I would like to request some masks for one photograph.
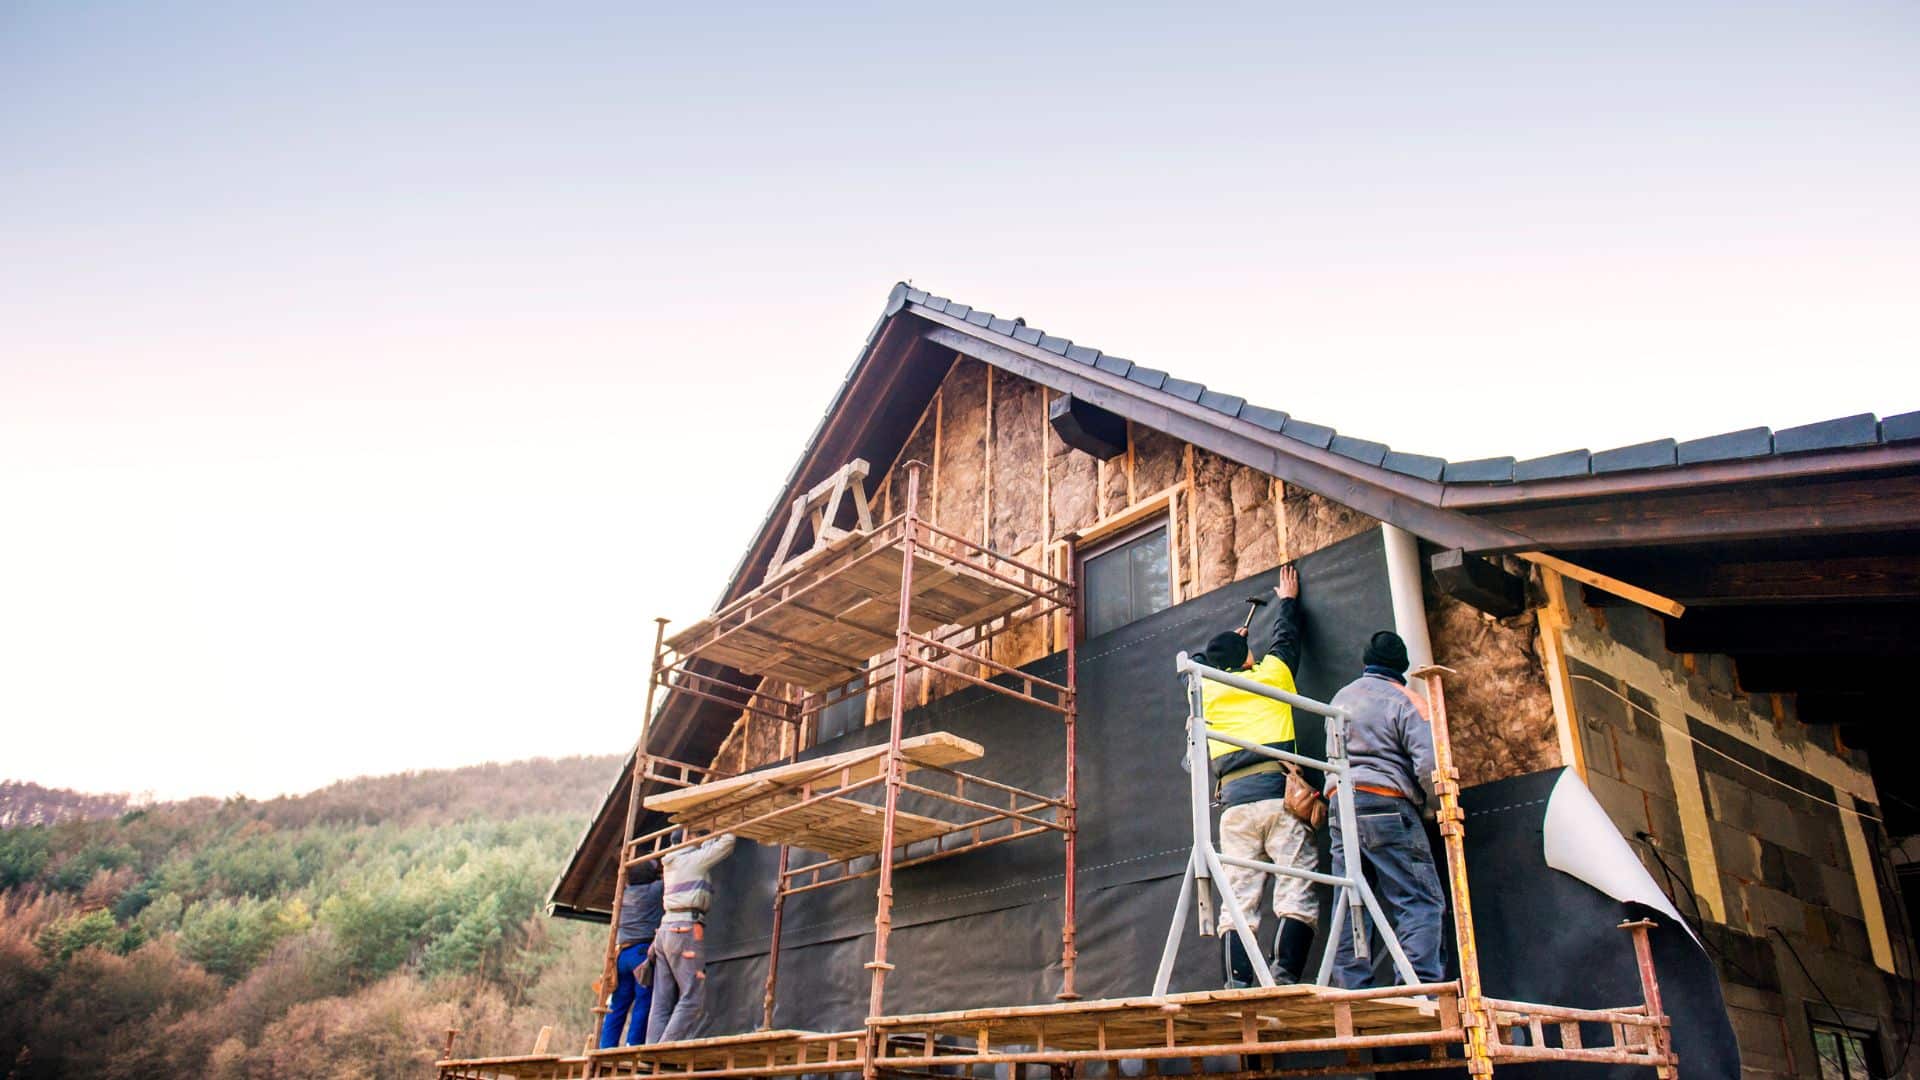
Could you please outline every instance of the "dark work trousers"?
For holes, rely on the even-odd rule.
[[[609,1004],[609,1010],[602,1023],[599,1045],[602,1049],[622,1045],[622,1029],[626,1031],[624,1045],[635,1045],[643,1041],[650,1014],[651,988],[641,982],[641,969],[651,945],[651,939],[623,945],[616,958],[616,983]]]
[[[1357,790],[1353,795],[1363,870],[1418,979],[1425,984],[1442,980],[1441,943],[1442,893],[1425,828],[1412,801]],[[1332,980],[1337,988],[1359,988],[1371,985],[1374,963],[1388,963],[1390,985],[1397,981],[1378,931],[1371,932],[1369,961],[1355,958],[1350,926],[1341,928]],[[1343,837],[1338,806],[1329,806],[1333,875],[1345,876]]]
[[[704,1016],[705,969],[704,927],[698,923],[661,926],[655,938],[650,958],[652,971],[652,993],[651,1012],[647,1027],[647,1043],[673,1042],[691,1038]]]

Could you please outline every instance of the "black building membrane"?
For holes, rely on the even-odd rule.
[[[1178,651],[1198,651],[1212,634],[1240,626],[1251,595],[1271,597],[1276,571],[1216,590],[1081,644],[1079,651],[1078,993],[1089,998],[1148,994],[1191,843],[1184,751],[1185,698],[1173,665]],[[895,1014],[1051,1002],[1061,986],[1062,838],[1051,832],[897,871],[885,1008]],[[775,1027],[830,1031],[858,1028],[866,1019],[876,880],[871,877],[788,897],[784,918]],[[1303,661],[1295,678],[1303,694],[1324,700],[1359,673],[1364,646],[1373,632],[1393,625],[1380,535],[1371,531],[1297,561],[1302,578]],[[716,894],[709,922],[709,1034],[752,1030],[760,1023],[777,849],[743,842],[715,874]],[[981,743],[987,754],[962,770],[1046,795],[1062,790],[1064,735],[1059,715],[981,688],[969,688],[907,713],[906,734],[945,730]],[[1172,984],[1176,992],[1219,986],[1219,946],[1188,928]],[[822,755],[885,741],[885,722],[827,737],[805,756]],[[1303,752],[1317,756],[1324,750],[1319,718],[1295,715]],[[902,809],[953,818],[955,809],[903,792]],[[1259,651],[1270,638],[1274,604],[1256,615],[1250,640]],[[1063,680],[1064,653],[1027,665],[1038,676]],[[794,866],[815,857],[796,849]]]
[[[1085,642],[1079,650],[1078,991],[1085,999],[1149,994],[1191,842],[1184,754],[1185,698],[1173,664],[1179,650],[1198,651],[1212,634],[1241,625],[1248,595],[1270,595],[1277,572],[1270,570]],[[884,1011],[897,1014],[1052,1002],[1061,987],[1062,839],[1050,833],[897,870]],[[1547,793],[1560,769],[1466,790],[1468,853],[1483,975],[1491,996],[1597,1008],[1638,1002],[1640,985],[1622,918],[1647,915],[1545,865],[1540,843]],[[868,877],[787,898],[773,1027],[827,1031],[859,1029],[868,1013],[876,879]],[[1374,530],[1299,560],[1305,647],[1297,682],[1302,693],[1324,701],[1357,675],[1370,634],[1393,626],[1381,537]],[[754,1030],[760,1024],[778,849],[743,841],[715,874],[716,893],[709,921],[708,1035]],[[1046,795],[1062,789],[1064,735],[1058,715],[977,687],[907,712],[906,735],[941,729],[981,743],[987,754],[962,770]],[[1712,964],[1682,929],[1663,925],[1652,937],[1683,1069],[1695,1076],[1738,1076],[1738,1060]],[[1199,937],[1189,916],[1171,988],[1175,993],[1220,986],[1218,939]],[[883,723],[828,735],[803,758],[884,742]],[[1511,1075],[1612,1076],[1607,1066],[1513,1066]],[[1295,713],[1303,752],[1320,757],[1324,744],[1320,718]],[[903,792],[902,809],[952,818],[956,808]],[[1036,675],[1063,681],[1064,653],[1027,665]],[[1272,605],[1254,619],[1251,641],[1258,652],[1270,638]],[[1274,931],[1270,909],[1263,917],[1263,938]],[[796,849],[793,866],[816,858]]]

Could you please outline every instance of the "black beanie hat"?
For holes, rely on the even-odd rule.
[[[1210,639],[1202,658],[1207,665],[1220,670],[1233,671],[1240,669],[1247,661],[1249,653],[1247,642],[1243,636],[1234,632],[1221,632]]]
[[[1395,632],[1383,630],[1373,634],[1364,652],[1363,661],[1366,665],[1386,667],[1396,672],[1405,672],[1409,666],[1409,657],[1405,643]]]

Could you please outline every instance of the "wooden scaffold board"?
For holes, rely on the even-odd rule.
[[[769,676],[817,692],[839,685],[865,672],[871,660],[895,648],[904,559],[892,529],[844,535],[795,568],[767,581],[752,593],[666,639],[669,647],[684,657],[715,661],[751,675]],[[922,548],[914,558],[910,629],[926,634],[944,626],[976,626],[1011,613],[1033,601],[1032,594]]]
[[[833,797],[811,802],[807,785],[823,789],[846,787],[876,778],[885,766],[887,746],[881,745],[763,769],[722,780],[647,796],[645,808],[668,815],[675,824],[693,824],[768,844],[785,844],[845,859],[877,853],[883,841],[884,814],[882,806],[852,797]],[[945,732],[934,732],[902,740],[901,751],[908,772],[920,766],[948,766],[981,758],[985,750],[978,744]],[[952,830],[954,825],[930,817],[898,811],[895,820],[895,842],[902,845],[933,838]]]
[[[1436,1046],[1458,1041],[1460,1034],[1450,990],[1438,1002],[1416,998],[1355,996],[1354,992],[1302,985],[1198,992],[1157,997],[1124,998],[872,1018],[869,1023],[888,1040],[890,1058],[950,1058],[954,1062],[1007,1055],[1043,1060],[1073,1060],[1072,1055],[1106,1060],[1177,1056],[1217,1048],[1387,1036]]]
[[[685,1076],[766,1076],[800,1073],[826,1073],[860,1070],[864,1056],[865,1032],[824,1033],[790,1030],[770,1030],[641,1046],[589,1051],[593,1077],[614,1077],[654,1075]]]

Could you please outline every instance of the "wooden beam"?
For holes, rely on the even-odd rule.
[[[1435,582],[1441,592],[1494,617],[1505,618],[1517,615],[1526,610],[1525,580],[1486,559],[1454,549],[1435,553],[1430,560]]]
[[[1691,609],[1683,618],[1666,621],[1666,647],[1675,653],[1772,654],[1920,653],[1920,604],[1902,603],[1860,604],[1821,604],[1741,606]]]
[[[1721,561],[1706,553],[1697,556],[1652,558],[1639,556],[1601,561],[1608,571],[1634,580],[1643,587],[1672,596],[1691,606],[1808,601],[1920,599],[1920,554],[1843,555]]]
[[[1474,513],[1476,519],[1534,539],[1539,546],[1558,550],[1794,538],[1849,532],[1895,532],[1920,528],[1920,473],[1871,476],[1841,475],[1797,482],[1709,488],[1688,488],[1623,497],[1615,496],[1539,505],[1508,506]],[[1516,549],[1462,544],[1469,551],[1485,552]]]
[[[1541,552],[1520,552],[1519,557],[1589,586],[1621,597],[1667,615],[1678,617],[1686,612],[1685,606],[1669,598]]]
[[[1844,693],[1857,690],[1865,682],[1887,677],[1886,673],[1911,667],[1911,655],[1897,656],[1880,653],[1787,656],[1779,654],[1734,654],[1739,689],[1748,693]]]
[[[1541,577],[1547,602],[1538,615],[1543,668],[1546,675],[1555,716],[1557,738],[1562,766],[1572,767],[1583,782],[1587,779],[1584,745],[1575,712],[1570,671],[1565,652],[1563,634],[1571,625],[1562,578],[1554,571],[1542,566]]]

